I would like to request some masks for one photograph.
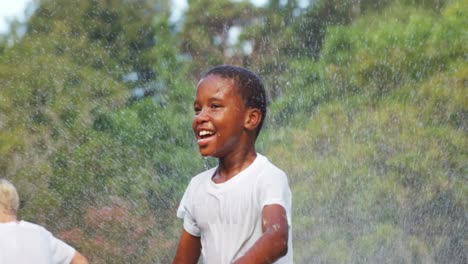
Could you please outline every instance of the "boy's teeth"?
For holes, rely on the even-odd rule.
[[[200,131],[199,134],[201,136],[210,135],[213,133],[209,131]]]

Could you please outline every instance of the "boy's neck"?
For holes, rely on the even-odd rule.
[[[14,215],[8,214],[4,214],[0,213],[0,223],[4,223],[13,222],[17,221],[17,217]]]
[[[222,183],[227,181],[232,178],[253,163],[257,155],[254,147],[246,152],[236,153],[227,157],[219,158],[219,165],[217,170],[212,180],[216,183]]]

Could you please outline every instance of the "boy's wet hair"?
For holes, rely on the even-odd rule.
[[[237,87],[246,107],[256,108],[261,111],[262,117],[256,132],[257,137],[263,125],[264,120],[266,116],[267,108],[266,92],[265,91],[264,86],[261,80],[257,75],[250,71],[244,68],[238,66],[228,65],[219,65],[221,66],[216,66],[210,69],[204,73],[202,79],[210,75],[215,75],[219,76],[223,78],[229,78],[234,80],[236,87]]]

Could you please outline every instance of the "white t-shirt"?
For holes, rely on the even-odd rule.
[[[41,226],[39,225],[24,221],[15,222],[0,223],[0,264],[68,264],[71,262],[76,250],[64,242],[54,237],[51,233]]]
[[[216,168],[208,170],[192,178],[184,194],[177,212],[177,216],[184,219],[184,228],[188,233],[201,238],[203,260],[205,264],[228,264],[245,254],[253,245],[262,234],[262,210],[265,205],[278,204],[284,207],[287,214],[289,229],[288,251],[287,255],[276,261],[277,264],[293,264],[291,223],[291,193],[286,174],[271,163],[263,156],[259,154],[251,165],[226,182],[217,184],[211,180]]]

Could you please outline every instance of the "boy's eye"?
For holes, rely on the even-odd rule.
[[[217,104],[213,104],[212,103],[211,108],[216,109],[216,108],[220,108],[221,106]]]
[[[198,107],[194,107],[194,112],[197,114],[202,110]]]

